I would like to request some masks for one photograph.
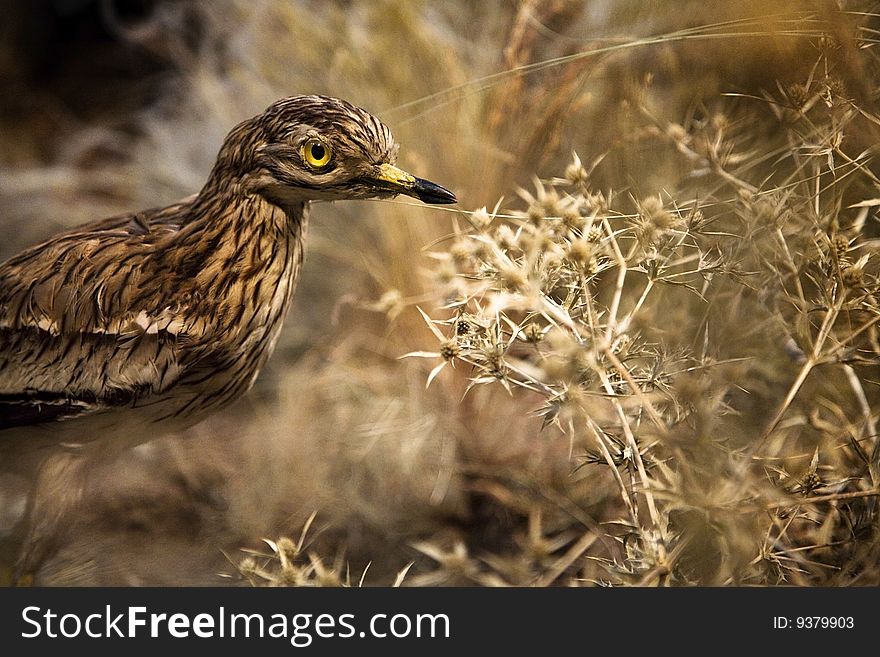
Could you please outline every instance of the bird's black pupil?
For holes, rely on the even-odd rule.
[[[312,157],[316,160],[321,160],[325,157],[326,151],[323,145],[315,143],[311,145],[311,153]]]

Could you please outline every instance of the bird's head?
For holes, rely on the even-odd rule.
[[[248,190],[258,193],[281,207],[310,200],[362,199],[403,194],[417,198],[426,203],[456,203],[454,194],[437,184],[414,176],[394,166],[398,148],[389,129],[370,113],[341,99],[315,95],[287,97],[275,102],[261,114],[240,124],[230,132],[219,155],[217,167],[227,175],[232,172]]]

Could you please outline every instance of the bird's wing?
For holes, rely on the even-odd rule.
[[[186,202],[166,208],[102,220],[59,235],[15,257],[0,266],[0,429],[74,417],[122,405],[132,405],[145,396],[167,389],[179,375],[179,347],[196,327],[186,326],[184,309],[171,291],[163,291],[153,263],[157,243],[177,230],[185,216]]]

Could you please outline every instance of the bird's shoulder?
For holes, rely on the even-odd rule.
[[[110,217],[79,226],[57,234],[43,242],[20,253],[0,265],[0,329],[36,328],[58,335],[80,332],[116,333],[125,332],[128,324],[141,324],[144,329],[156,319],[160,328],[163,321],[173,322],[173,299],[162,305],[160,271],[165,242],[185,224],[192,199],[188,198],[174,205]]]
[[[162,290],[163,282],[154,262],[163,251],[163,243],[186,223],[189,198],[171,206],[111,217],[66,230],[0,264],[0,429],[89,415],[114,407],[131,405],[173,386],[180,373],[185,351],[207,327],[189,319],[185,298]]]
[[[114,247],[136,249],[140,246],[150,245],[178,231],[187,220],[190,207],[195,199],[194,195],[168,206],[152,208],[136,212],[119,214],[72,227],[57,233],[40,243],[24,250],[0,265],[0,275],[8,275],[24,269],[57,262],[57,257],[69,251],[91,255],[94,250]]]

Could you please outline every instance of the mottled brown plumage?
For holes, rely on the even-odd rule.
[[[88,459],[136,444],[166,430],[184,427],[231,402],[249,389],[274,347],[301,268],[309,200],[379,197],[402,193],[433,203],[454,203],[455,197],[443,188],[394,168],[397,147],[388,128],[367,112],[341,100],[319,96],[296,96],[275,102],[263,113],[236,126],[226,138],[207,182],[199,193],[172,206],[102,220],[62,233],[0,265],[0,457],[7,468],[42,462],[42,472],[33,495],[30,528],[21,565],[24,571],[36,568],[61,528],[61,517],[80,495],[83,466]]]

